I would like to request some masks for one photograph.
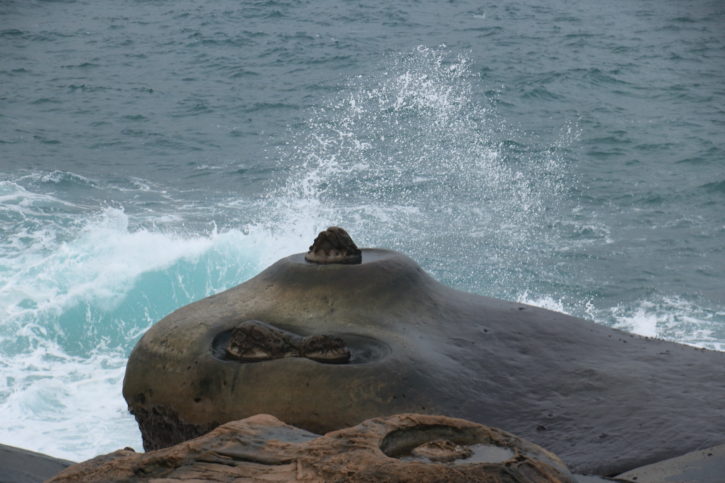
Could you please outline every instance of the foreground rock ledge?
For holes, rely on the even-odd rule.
[[[288,425],[270,415],[258,415],[224,424],[206,435],[165,449],[139,454],[129,449],[119,450],[70,467],[49,481],[145,481],[161,478],[165,480],[230,481],[241,479],[260,481],[343,481],[532,482],[574,482],[573,478],[559,458],[542,448],[506,432],[464,420],[432,415],[403,414],[367,420],[354,427],[331,432],[322,436]]]

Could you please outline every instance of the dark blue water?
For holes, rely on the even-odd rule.
[[[436,278],[459,289],[545,306],[639,333],[720,350],[725,349],[725,34],[725,4],[720,1],[508,2],[501,4],[471,2],[216,1],[0,1],[0,411],[0,441],[79,460],[126,445],[140,449],[140,437],[119,392],[126,358],[136,341],[152,323],[179,306],[244,281],[284,255],[305,251],[317,232],[334,223],[347,228],[359,245],[392,248],[408,253]]]

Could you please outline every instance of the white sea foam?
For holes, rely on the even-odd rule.
[[[725,312],[710,309],[676,296],[661,296],[626,304],[620,304],[613,307],[598,307],[590,300],[572,304],[550,295],[533,295],[525,292],[516,298],[519,302],[589,319],[601,324],[617,328],[643,336],[663,339],[712,350],[725,351],[725,335],[722,329]]]
[[[3,443],[31,449],[58,457],[79,461],[126,446],[142,450],[140,434],[133,418],[127,411],[120,389],[125,367],[126,358],[123,352],[106,350],[82,357],[71,357],[54,344],[47,342],[33,350],[4,359],[3,368],[4,381],[0,386],[0,410],[3,416],[0,426],[0,437]]]
[[[518,297],[516,301],[526,304],[572,315],[561,301],[551,296],[545,295],[532,296],[529,292],[525,292]]]
[[[55,205],[67,205],[69,204],[49,195],[29,191],[19,184],[12,181],[0,181],[0,204],[3,214],[8,215],[17,215],[21,218],[34,215],[43,215],[42,208]]]
[[[96,181],[87,177],[74,173],[58,170],[54,170],[49,172],[43,172],[33,171],[19,178],[19,181],[24,181],[28,180],[36,182],[45,183],[59,184],[65,181],[69,181],[81,184],[92,186],[97,185]]]
[[[20,258],[12,261],[15,266],[14,274],[0,288],[0,298],[10,310],[47,312],[64,310],[73,304],[92,301],[105,309],[111,309],[120,302],[140,273],[164,269],[180,258],[196,257],[211,247],[212,241],[207,238],[184,239],[143,230],[135,232],[128,232],[128,218],[120,209],[108,208],[93,222],[84,227],[76,239],[58,244],[51,253],[39,253],[31,249],[26,251]],[[13,300],[12,294],[22,296],[22,300]],[[22,308],[31,304],[34,309]],[[8,314],[17,317],[17,313]]]
[[[725,313],[703,307],[677,296],[667,296],[644,300],[629,306],[619,305],[608,310],[615,321],[614,326],[640,335],[661,338],[708,349],[724,351],[725,345],[722,330],[722,323]]]
[[[81,460],[125,446],[141,449],[139,432],[120,393],[126,359],[135,342],[149,326],[174,308],[241,282],[261,270],[277,249],[291,249],[263,243],[271,237],[261,229],[246,233],[235,230],[219,233],[214,231],[203,235],[184,235],[129,228],[129,216],[120,209],[105,208],[91,217],[71,236],[62,225],[47,224],[45,228],[34,231],[30,229],[15,236],[26,236],[22,252],[10,248],[14,240],[6,240],[0,248],[0,270],[4,275],[0,280],[0,347],[4,377],[0,381],[0,441],[74,460]],[[53,197],[39,197],[16,189],[12,199],[54,201]]]

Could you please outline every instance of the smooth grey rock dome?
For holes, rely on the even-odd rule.
[[[150,328],[136,346],[128,362],[123,393],[140,426],[146,449],[160,448],[196,436],[224,422],[267,412],[295,426],[319,433],[354,425],[368,418],[404,412],[446,414],[501,428],[537,443],[559,455],[575,472],[608,475],[725,441],[725,355],[660,340],[643,338],[552,311],[457,291],[435,281],[407,256],[390,250],[363,249],[360,264],[319,264],[306,262],[303,253],[283,258],[250,280],[238,286],[179,309]],[[226,349],[233,331],[249,321],[259,321],[293,337],[327,336],[338,338],[350,352],[349,360],[332,363],[299,356],[246,361],[227,357]]]

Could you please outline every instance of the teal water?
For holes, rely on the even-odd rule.
[[[140,436],[120,394],[125,360],[138,338],[151,324],[179,306],[247,280],[280,257],[306,250],[316,233],[330,224],[343,225],[360,245],[393,248],[409,254],[438,280],[463,290],[541,305],[637,333],[725,351],[725,38],[725,4],[718,1],[563,2],[393,2],[272,1],[199,3],[188,1],[0,1],[0,415],[0,442],[79,460],[128,445],[141,450]]]

